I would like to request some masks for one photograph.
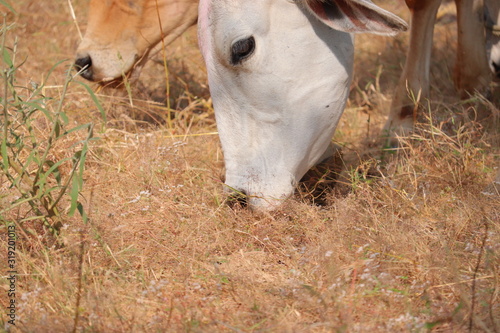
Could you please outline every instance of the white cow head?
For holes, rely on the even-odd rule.
[[[346,103],[351,79],[354,47],[351,33],[363,32],[390,35],[407,28],[406,23],[394,15],[376,6],[370,0],[311,0],[307,1],[279,0],[201,0],[199,10],[199,44],[207,66],[210,89],[213,100],[218,128],[226,165],[226,182],[228,190],[244,193],[248,204],[253,208],[272,209],[293,193],[295,185],[312,166],[328,156],[331,139]]]
[[[500,79],[500,0],[485,0],[485,18],[487,37],[487,47],[488,63],[493,73]]]

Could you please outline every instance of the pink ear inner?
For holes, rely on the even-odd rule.
[[[311,10],[313,12],[321,19],[326,20],[328,19],[326,13],[322,4],[321,1],[309,1],[308,3]]]
[[[405,31],[408,25],[403,20],[391,13],[377,6],[369,0],[305,0],[305,4],[309,11],[324,23],[334,29],[351,33],[359,33],[366,32],[384,35],[393,35],[399,31]]]
[[[307,2],[310,9],[315,15],[322,20],[333,23],[337,20],[342,21],[342,17],[337,17],[341,14],[343,15],[343,19],[348,21],[359,29],[362,30],[366,30],[367,26],[362,21],[358,19],[358,15],[362,13],[356,13],[355,2],[352,6],[344,0],[335,0],[327,1],[313,0]]]

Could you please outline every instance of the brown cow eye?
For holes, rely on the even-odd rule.
[[[231,48],[231,64],[235,65],[239,64],[253,53],[255,49],[255,40],[253,36],[245,39],[239,40],[234,43]]]

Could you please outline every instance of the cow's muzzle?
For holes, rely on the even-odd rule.
[[[241,190],[238,190],[228,187],[224,189],[227,194],[228,194],[227,201],[226,201],[229,206],[233,208],[237,206],[242,207],[247,207],[248,205],[248,197],[245,191]]]

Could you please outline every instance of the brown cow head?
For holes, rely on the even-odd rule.
[[[110,81],[121,77],[144,63],[150,50],[164,37],[165,44],[170,43],[189,27],[196,23],[198,1],[194,0],[91,0],[90,4],[87,29],[84,37],[77,51],[75,64],[83,77],[91,81],[102,82]]]

